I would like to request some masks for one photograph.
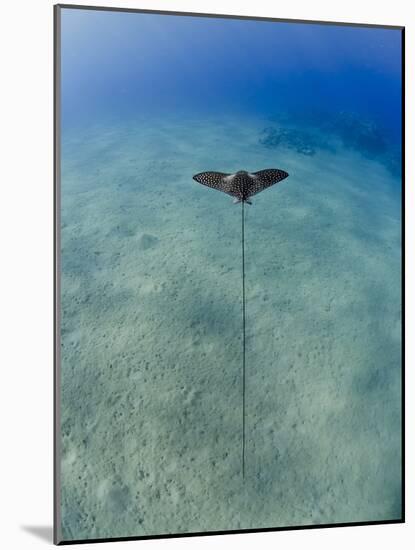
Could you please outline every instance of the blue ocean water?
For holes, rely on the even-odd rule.
[[[327,113],[332,116],[341,111],[355,112],[358,117],[377,121],[398,144],[401,136],[401,31],[393,29],[259,21],[83,10],[64,10],[62,44],[62,111],[64,124],[102,116],[134,116],[140,113],[214,114],[225,113],[269,115],[281,111]]]
[[[61,13],[61,258],[62,269],[61,470],[61,527],[64,540],[400,519],[401,513],[401,122],[402,116],[401,31],[397,29],[103,11],[62,8]],[[229,172],[273,167],[288,171],[290,178],[254,197],[253,206],[245,206],[246,247],[246,477],[241,478],[241,375],[242,353],[241,282],[241,210],[227,195],[195,184],[191,175],[206,170]]]

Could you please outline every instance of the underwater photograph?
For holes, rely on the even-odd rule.
[[[57,111],[57,193],[58,285],[55,464],[55,543],[104,539],[150,537],[403,521],[402,450],[402,132],[403,32],[402,28],[57,6],[55,10]]]

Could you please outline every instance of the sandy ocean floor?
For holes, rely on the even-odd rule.
[[[62,248],[61,489],[63,539],[75,539],[258,528],[397,519],[401,517],[401,360],[400,181],[385,165],[341,144],[334,136],[311,157],[288,147],[266,148],[259,141],[261,130],[271,122],[259,119],[171,119],[119,121],[65,133],[62,145]],[[242,399],[241,205],[233,205],[231,197],[195,183],[191,175],[206,170],[233,172],[241,168],[252,171],[274,167],[288,171],[290,178],[253,198],[253,206],[246,206],[246,479],[241,476]]]

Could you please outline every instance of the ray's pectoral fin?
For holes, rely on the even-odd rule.
[[[193,179],[199,183],[225,193],[239,200],[241,200],[240,192],[238,187],[235,183],[235,174],[230,174],[219,172],[204,172],[194,175]]]
[[[226,179],[231,175],[225,173],[210,171],[212,172],[202,172],[197,174],[193,176],[193,179],[199,183],[208,187],[225,192],[227,192]]]
[[[252,173],[253,177],[250,186],[249,195],[251,196],[256,194],[271,186],[276,184],[280,182],[289,176],[287,172],[278,169],[267,169]]]

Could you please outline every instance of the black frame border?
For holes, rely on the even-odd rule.
[[[53,336],[53,444],[54,448],[53,465],[54,486],[53,493],[53,541],[55,545],[63,545],[148,540],[220,535],[287,531],[398,524],[405,523],[405,335],[405,171],[405,26],[293,19],[253,16],[172,11],[68,4],[54,4],[53,9],[53,112],[54,116],[53,129],[53,258],[54,265],[53,288],[53,317],[54,321]],[[402,310],[401,325],[402,347],[401,372],[401,451],[402,455],[401,478],[401,518],[393,520],[370,521],[306,525],[249,529],[157,534],[153,535],[67,540],[61,539],[60,464],[60,378],[61,368],[60,345],[60,274],[60,219],[61,127],[61,9],[87,10],[198,17],[296,23],[388,29],[401,31],[401,171],[402,175],[401,226],[401,298]]]

